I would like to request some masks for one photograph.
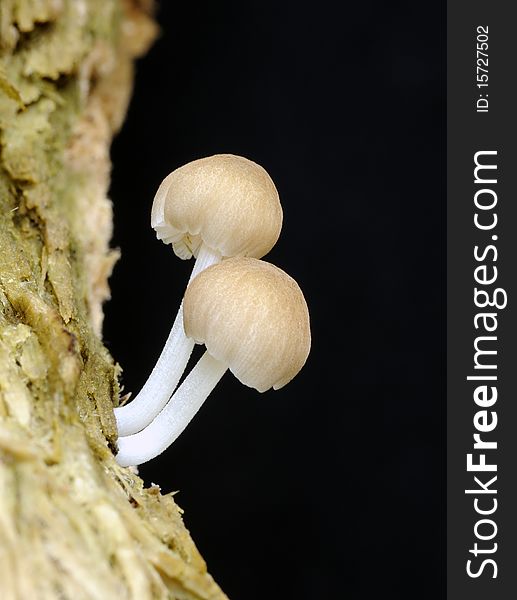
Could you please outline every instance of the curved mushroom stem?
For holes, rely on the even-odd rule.
[[[119,438],[118,442],[119,450],[116,459],[119,465],[123,466],[138,465],[148,461],[160,454],[173,443],[183,431],[202,405],[210,393],[227,370],[227,365],[205,352],[205,353],[174,394],[166,406],[146,428],[138,433],[124,437]]]
[[[115,408],[115,414],[119,436],[123,436],[133,434],[145,428],[165,406],[175,389],[186,367],[194,346],[194,341],[186,336],[183,327],[183,304],[182,302],[167,340],[160,356],[150,376],[139,393],[128,405]],[[208,267],[221,261],[221,255],[202,244],[190,277],[189,282],[200,272]]]

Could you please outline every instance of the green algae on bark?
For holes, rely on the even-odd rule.
[[[148,0],[2,0],[0,7],[0,594],[1,598],[86,599],[134,598],[221,599],[226,598],[208,574],[205,565],[182,522],[181,512],[170,494],[162,495],[156,485],[146,489],[134,471],[117,467],[113,457],[116,435],[113,407],[119,402],[118,368],[101,341],[102,303],[109,295],[107,280],[118,254],[109,248],[112,224],[111,205],[107,197],[110,167],[109,143],[122,121],[130,94],[134,58],[146,50],[156,33]]]

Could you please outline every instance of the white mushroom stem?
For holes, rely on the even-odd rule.
[[[209,353],[205,353],[174,394],[166,406],[146,428],[138,433],[124,437],[118,439],[119,452],[116,457],[118,464],[124,467],[129,466],[135,466],[146,462],[159,455],[175,441],[195,415],[211,392],[227,370],[226,364],[212,357]]]
[[[165,405],[173,393],[186,367],[194,346],[194,341],[185,335],[183,324],[183,302],[182,302],[169,335],[162,352],[150,376],[137,396],[126,406],[115,408],[115,414],[119,436],[126,436],[141,431],[155,418]],[[199,273],[210,266],[221,261],[221,255],[202,244],[199,251],[189,282]]]

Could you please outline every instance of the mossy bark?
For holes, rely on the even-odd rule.
[[[123,0],[0,0],[0,597],[4,599],[89,599],[134,598],[221,599],[226,598],[213,581],[181,520],[181,512],[170,495],[161,496],[158,486],[147,488],[133,471],[118,467],[112,458],[117,436],[112,407],[119,402],[118,369],[101,340],[102,303],[109,294],[107,280],[117,255],[109,246],[112,225],[111,205],[107,197],[110,140],[122,121],[131,88],[133,59],[148,48],[156,32],[149,1]]]

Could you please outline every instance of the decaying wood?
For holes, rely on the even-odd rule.
[[[101,341],[102,303],[108,296],[107,280],[117,256],[109,247],[112,223],[111,205],[107,197],[110,140],[124,118],[132,81],[133,59],[146,50],[156,33],[149,2],[122,0],[0,0],[0,529],[0,597],[4,599],[89,599],[134,598],[221,599],[226,598],[213,581],[181,520],[181,514],[171,495],[162,496],[156,485],[146,489],[136,474],[115,464],[112,453],[117,438],[112,407],[119,402],[118,369]]]

